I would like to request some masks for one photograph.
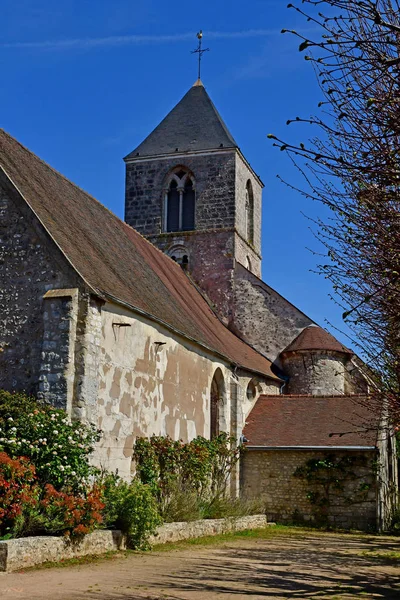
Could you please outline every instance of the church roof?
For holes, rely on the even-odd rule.
[[[243,368],[277,379],[270,369],[271,363],[232,333],[222,324],[179,266],[129,226],[118,218],[94,198],[79,188],[32,153],[0,128],[0,169],[6,176],[5,183],[12,183],[73,267],[94,292],[104,298],[124,303],[171,329],[179,334],[196,342]]]
[[[290,352],[315,350],[326,351],[334,351],[352,355],[354,353],[343,345],[327,331],[316,325],[310,325],[303,330],[280,354],[284,354]]]
[[[298,447],[302,448],[323,447],[375,447],[377,443],[380,408],[370,399],[364,396],[283,396],[273,396],[263,395],[258,399],[246,422],[243,433],[248,440],[247,447],[281,448]]]
[[[124,160],[181,152],[208,150],[222,148],[237,148],[238,146],[218,112],[201,81],[199,79],[190,89],[181,100],[143,142],[128,155]]]

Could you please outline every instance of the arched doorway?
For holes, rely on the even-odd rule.
[[[223,410],[224,412],[225,385],[224,378],[221,370],[219,367],[215,373],[211,384],[210,397],[210,439],[212,439],[220,433],[221,429],[221,424],[224,417]]]

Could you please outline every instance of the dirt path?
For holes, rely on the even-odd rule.
[[[0,600],[19,599],[28,600],[126,600],[166,598],[170,599],[207,600],[216,598],[233,599],[244,597],[250,599],[343,599],[400,599],[400,561],[393,553],[400,555],[400,539],[392,538],[310,533],[295,534],[249,539],[236,539],[210,546],[186,546],[174,550],[141,554],[131,554],[113,559],[96,561],[89,564],[11,574],[0,574]]]

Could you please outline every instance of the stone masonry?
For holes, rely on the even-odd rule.
[[[296,469],[304,465],[309,459],[320,458],[333,453],[321,450],[299,451],[294,448],[290,450],[250,450],[245,453],[242,460],[241,487],[243,496],[265,500],[267,520],[283,523],[291,523],[295,521],[315,522],[316,518],[315,506],[307,499],[307,494],[315,488],[305,480],[293,476]],[[344,490],[332,491],[328,515],[329,521],[333,526],[343,528],[372,529],[377,526],[377,498],[376,479],[374,475],[373,462],[376,457],[376,452],[357,451],[357,460],[361,463],[357,468],[357,478],[345,481]],[[360,496],[360,486],[366,484],[370,486],[366,496]],[[335,458],[349,455],[349,452],[334,450]],[[346,498],[353,498],[355,502],[348,502]]]
[[[0,303],[1,308],[0,331],[0,388],[8,390],[24,390],[29,393],[35,394],[45,387],[44,372],[51,368],[54,385],[64,389],[65,383],[59,379],[59,372],[69,360],[69,347],[62,340],[64,328],[63,317],[69,310],[68,301],[57,300],[57,306],[45,308],[49,301],[44,299],[46,292],[54,288],[77,288],[77,277],[56,247],[52,243],[47,234],[39,225],[28,207],[10,190],[0,187],[0,258],[1,268]],[[56,330],[60,334],[57,341],[53,337],[55,332],[50,332],[49,308],[56,319]],[[39,373],[43,377],[39,383]]]
[[[233,318],[232,310],[234,266],[236,260],[247,266],[251,265],[252,270],[259,275],[261,267],[261,184],[239,153],[232,149],[224,151],[180,155],[154,159],[135,159],[126,161],[126,189],[125,220],[164,252],[172,255],[174,246],[184,247],[189,259],[188,270],[194,280],[206,294],[225,323],[231,323]],[[195,222],[195,231],[167,233],[163,232],[163,217],[166,183],[169,173],[178,166],[190,171],[194,182],[196,195]],[[249,244],[246,239],[245,214],[245,197],[246,185],[249,179],[253,190],[254,202],[254,244]]]

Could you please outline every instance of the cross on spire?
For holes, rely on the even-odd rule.
[[[201,77],[201,61],[203,53],[209,51],[210,49],[208,48],[202,49],[202,40],[203,34],[201,29],[197,34],[197,37],[199,41],[199,44],[197,49],[191,52],[193,54],[198,54],[198,78],[200,81]]]

